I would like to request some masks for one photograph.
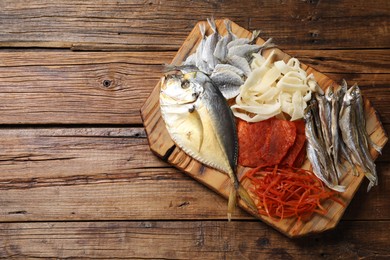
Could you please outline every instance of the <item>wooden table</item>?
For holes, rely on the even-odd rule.
[[[231,224],[226,221],[226,201],[195,181],[161,161],[150,152],[139,111],[161,75],[162,64],[169,62],[197,21],[213,16],[229,18],[248,30],[261,29],[263,38],[273,37],[280,48],[339,82],[344,78],[351,83],[357,82],[379,113],[386,131],[390,132],[390,94],[388,86],[390,79],[390,4],[389,0],[293,1],[168,1],[164,0],[130,1],[57,1],[0,1],[0,256],[4,258],[84,258],[181,259],[246,259],[385,258],[390,256],[390,145],[386,146],[377,163],[380,184],[367,194],[367,180],[363,183],[336,229],[319,235],[292,240],[238,209]]]

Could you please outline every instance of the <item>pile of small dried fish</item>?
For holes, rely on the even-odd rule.
[[[370,153],[370,146],[380,152],[381,149],[372,142],[367,133],[364,112],[364,106],[363,101],[359,87],[355,85],[348,89],[344,80],[342,86],[336,89],[331,86],[324,93],[319,87],[315,96],[311,101],[305,112],[306,128],[306,137],[308,141],[307,150],[307,155],[313,167],[314,173],[331,189],[342,192],[345,191],[345,187],[340,185],[339,181],[345,171],[342,164],[342,157],[344,157],[350,164],[355,175],[357,175],[355,164],[359,166],[369,180],[368,190],[378,182],[374,161]]]
[[[275,46],[271,43],[271,38],[266,41],[263,45],[256,45],[255,42],[261,31],[254,31],[251,38],[239,38],[231,32],[231,21],[225,19],[225,25],[227,32],[226,36],[221,36],[217,30],[215,22],[213,18],[207,20],[213,32],[212,34],[206,36],[206,31],[205,24],[201,23],[199,27],[202,37],[202,39],[197,48],[196,52],[187,57],[181,66],[168,67],[168,69],[177,68],[183,72],[200,71],[208,75],[211,79],[214,85],[218,87],[226,99],[233,98],[239,94],[239,89],[251,72],[250,63],[253,57],[252,54],[257,53],[266,48]]]

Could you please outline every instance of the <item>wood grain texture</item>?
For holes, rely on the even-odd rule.
[[[55,50],[49,52],[27,51],[0,52],[0,98],[1,102],[0,117],[0,124],[141,124],[139,109],[145,101],[151,91],[162,74],[162,65],[170,62],[174,56],[175,52],[76,52]],[[357,82],[362,88],[363,93],[372,103],[382,117],[383,122],[390,123],[390,104],[382,101],[390,97],[387,89],[390,79],[389,58],[387,50],[360,50],[356,51],[342,50],[288,50],[287,52],[309,65],[320,71],[325,71],[328,76],[338,82],[344,78],[351,83]],[[356,63],[357,56],[362,60]]]
[[[162,63],[166,62],[171,58],[171,53],[161,53],[158,57],[153,53],[113,53],[109,55],[105,53],[83,53],[61,52],[49,52],[44,54],[44,60],[40,52],[27,52],[19,53],[2,53],[0,69],[0,74],[2,79],[0,97],[2,102],[1,119],[2,124],[65,124],[69,123],[78,124],[95,123],[104,124],[132,124],[140,122],[139,113],[139,108],[148,95],[148,86],[152,86],[160,76],[162,69]]]
[[[219,196],[154,156],[149,149],[144,130],[140,128],[46,128],[18,129],[0,129],[0,170],[0,222],[20,221],[119,220],[150,220],[201,219],[206,220],[226,220],[226,201]],[[390,169],[388,165],[390,158],[378,164],[379,186],[372,189],[369,194],[365,191],[366,183],[365,181],[347,210],[344,220],[390,220]],[[242,211],[237,210],[234,215],[234,219],[254,219]]]
[[[371,222],[341,222],[338,230],[317,236],[295,240],[293,244],[289,239],[263,225],[253,222],[204,222],[200,221],[184,222],[159,222],[146,220],[138,222],[71,222],[47,223],[0,223],[0,257],[25,259],[30,258],[83,258],[104,259],[108,258],[131,259],[299,259],[385,259],[390,256],[388,249],[389,243],[386,231],[390,229],[390,223],[385,221]]]
[[[176,146],[171,139],[166,129],[159,110],[159,95],[160,87],[158,83],[141,109],[141,113],[152,151],[176,167],[222,196],[228,199],[232,186],[231,181],[227,175],[204,165],[193,159]],[[322,232],[335,227],[343,215],[345,208],[337,202],[328,200],[323,206],[327,209],[327,213],[323,216],[317,215],[313,216],[311,220],[300,225],[296,225],[296,219],[285,219],[280,221],[276,221],[264,215],[260,215],[256,212],[250,210],[244,202],[239,200],[238,205],[256,217],[288,236],[293,237]],[[367,122],[367,131],[374,143],[382,147],[386,144],[388,138],[375,111],[366,99],[365,110],[365,115]],[[345,168],[348,169],[341,180],[339,184],[346,187],[345,192],[341,193],[340,198],[347,206],[363,181],[364,175],[352,176],[350,167],[345,163]],[[193,51],[201,37],[198,26],[195,26],[171,63],[178,64]],[[301,67],[306,70],[308,74],[313,74],[319,85],[324,89],[336,83],[325,75],[302,63]],[[292,57],[278,49],[273,49],[262,52],[266,58],[271,52],[275,52],[276,56],[275,60],[285,60],[286,62]],[[232,22],[232,32],[239,37],[250,37],[250,32]],[[216,24],[217,28],[220,33],[227,33],[224,30],[223,20],[216,20]],[[237,173],[239,180],[244,174],[245,169],[239,167]],[[241,183],[249,193],[250,187],[250,181]],[[372,155],[375,159],[379,154],[372,148]],[[260,37],[256,43],[260,45],[265,42]],[[310,167],[310,162],[307,160],[304,166],[306,168]]]
[[[390,48],[388,27],[389,23],[389,2],[385,0],[371,1],[357,0],[327,1],[276,1],[271,0],[263,1],[250,0],[243,3],[235,0],[225,1],[171,1],[167,0],[129,1],[116,1],[112,0],[57,2],[47,0],[31,1],[27,4],[21,0],[14,1],[9,0],[0,2],[0,47],[37,47],[100,50],[146,50],[156,49],[175,50],[179,48],[193,26],[200,20],[204,20],[212,15],[217,18],[229,18],[246,28],[263,30],[265,38],[274,37],[282,49],[292,48],[296,49],[309,48]]]
[[[390,51],[386,49],[372,50],[309,50],[285,50],[289,55],[297,58],[304,63],[314,68],[322,73],[335,73],[335,72],[352,74],[357,73],[366,75],[369,74],[379,74],[390,73]]]
[[[150,152],[144,130],[139,128],[35,128],[33,129],[0,129],[0,170],[0,222],[9,221],[106,220],[118,219],[122,220],[131,219],[137,220],[148,219],[225,219],[226,204],[222,199],[157,158]],[[250,217],[243,213],[237,212],[237,216]]]
[[[250,29],[262,29],[262,37],[273,37],[279,47],[338,82],[343,78],[358,83],[379,113],[386,129],[390,132],[389,85],[389,0],[352,0],[260,1],[180,0],[99,0],[95,1],[3,0],[0,6],[0,258],[70,258],[195,259],[292,259],[358,259],[389,259],[390,173],[390,145],[385,146],[384,154],[378,159],[379,185],[366,194],[364,181],[335,230],[305,239],[291,240],[240,210],[234,216],[240,221],[226,222],[226,203],[224,199],[155,157],[149,150],[144,130],[140,127],[141,121],[139,110],[161,75],[161,65],[170,61],[196,23],[209,17],[233,19],[240,26]]]

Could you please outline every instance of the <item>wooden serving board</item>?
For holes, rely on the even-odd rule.
[[[181,170],[199,182],[205,185],[227,199],[231,186],[231,181],[227,175],[214,169],[205,166],[188,156],[179,148],[175,146],[166,129],[165,124],[161,116],[159,103],[160,81],[150,95],[141,109],[141,114],[147,134],[151,150],[159,157]],[[296,225],[296,219],[287,219],[280,221],[275,221],[265,216],[253,212],[239,199],[239,206],[257,218],[270,225],[281,232],[290,237],[296,237],[306,235],[312,233],[317,233],[334,228],[341,218],[346,208],[335,202],[329,200],[325,203],[328,213],[324,216],[316,214],[311,220],[300,225]],[[365,101],[365,108],[367,123],[367,130],[372,140],[377,144],[382,147],[387,143],[388,138],[375,111],[366,98]],[[211,29],[206,22],[199,22],[194,28],[185,41],[177,53],[172,62],[173,64],[180,65],[185,58],[196,50],[196,46],[201,41],[201,36],[198,24],[205,23],[207,30],[207,34],[211,34]],[[348,170],[341,181],[341,185],[345,185],[347,188],[345,192],[340,195],[346,206],[349,204],[364,178],[363,173],[358,176],[353,176],[348,165],[344,165]],[[312,73],[320,86],[324,89],[331,85],[337,85],[332,80],[323,74],[304,64],[301,64],[308,74]],[[251,33],[243,28],[232,22],[232,31],[239,37],[250,37]],[[280,50],[275,48],[277,59],[289,60],[290,56]],[[223,20],[216,20],[217,27],[220,34],[226,34],[226,31]],[[248,169],[238,166],[238,178],[241,179],[243,173]],[[246,189],[251,184],[244,180],[242,184]],[[373,148],[371,152],[374,158],[377,158],[378,154]],[[307,159],[303,168],[310,167],[310,163]],[[257,44],[261,44],[265,41],[258,37]],[[270,53],[271,49],[263,53],[266,56]]]

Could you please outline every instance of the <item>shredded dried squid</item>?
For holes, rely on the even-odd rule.
[[[254,58],[251,64],[252,71],[245,82],[240,88],[240,93],[236,98],[236,103],[231,108],[235,116],[249,122],[256,122],[268,119],[283,112],[289,115],[292,121],[303,118],[304,110],[307,106],[306,102],[311,99],[311,93],[315,91],[316,82],[312,74],[308,75],[300,66],[300,62],[296,58],[292,58],[286,63],[282,60],[274,62],[276,52],[272,51],[270,55],[266,58],[259,54],[254,54]]]

